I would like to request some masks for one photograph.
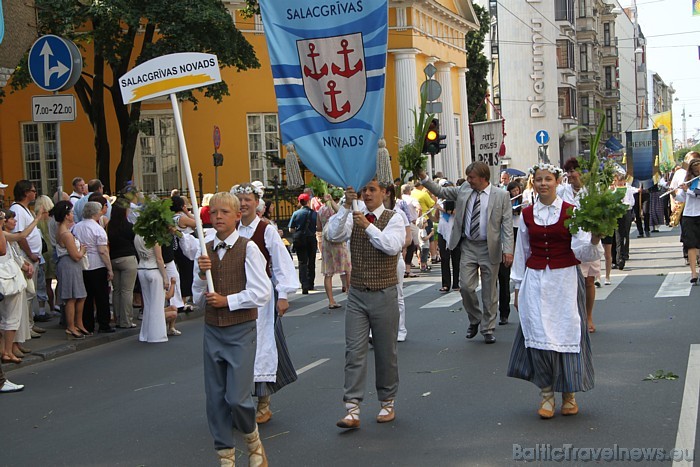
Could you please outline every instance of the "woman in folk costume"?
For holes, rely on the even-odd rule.
[[[534,177],[534,189],[539,196],[535,203],[522,210],[511,278],[515,285],[515,306],[520,314],[520,325],[517,331],[509,362],[508,376],[528,380],[540,387],[542,399],[538,413],[543,418],[553,418],[555,409],[554,392],[561,392],[563,401],[561,415],[575,415],[579,410],[574,396],[576,392],[589,390],[595,384],[585,305],[585,282],[578,265],[582,261],[591,261],[600,257],[600,238],[582,231],[573,236],[563,223],[569,216],[567,210],[573,206],[563,201],[556,193],[557,182],[562,174],[562,170],[549,164],[537,164],[529,170]]]
[[[281,388],[297,379],[297,375],[289,355],[280,318],[290,306],[286,297],[300,287],[292,259],[282,241],[276,228],[260,218],[256,213],[261,195],[261,189],[251,184],[243,183],[236,188],[235,193],[240,200],[242,217],[238,229],[240,235],[255,242],[267,261],[267,274],[271,278],[270,295],[276,295],[276,300],[269,300],[263,309],[259,310],[257,325],[258,334],[255,364],[255,386],[254,395],[258,397],[256,420],[259,425],[269,421],[272,416],[270,408],[270,396]]]

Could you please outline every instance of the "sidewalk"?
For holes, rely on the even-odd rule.
[[[18,364],[2,364],[2,370],[6,373],[15,369],[26,367],[30,365],[53,359],[79,351],[138,335],[141,328],[123,329],[117,329],[113,334],[97,333],[82,340],[68,340],[63,327],[59,325],[59,316],[47,322],[37,323],[37,325],[47,331],[38,338],[33,338],[22,345],[33,352],[25,355],[22,362]],[[178,322],[200,318],[204,312],[197,310],[187,313],[178,313]],[[139,326],[141,321],[135,320]]]

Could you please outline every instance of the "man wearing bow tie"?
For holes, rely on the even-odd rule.
[[[405,240],[406,234],[402,219],[392,211],[384,208],[383,201],[386,194],[386,185],[374,179],[361,190],[364,205],[352,212],[352,204],[357,198],[357,193],[349,186],[345,193],[345,203],[328,222],[328,240],[335,242],[350,241],[352,273],[345,315],[345,328],[346,350],[344,396],[346,415],[336,423],[339,428],[360,428],[360,404],[364,398],[369,334],[371,329],[375,356],[375,373],[376,387],[381,409],[375,420],[379,423],[394,421],[394,402],[398,386],[397,339],[399,312],[397,296],[397,261]]]
[[[490,344],[495,343],[494,331],[498,308],[497,280],[500,262],[507,268],[512,264],[514,247],[511,203],[509,193],[490,184],[490,167],[482,162],[473,162],[466,169],[467,182],[458,187],[441,187],[429,179],[424,172],[418,174],[425,187],[438,197],[455,201],[455,219],[448,247],[451,251],[459,247],[461,251],[460,268],[460,289],[463,305],[468,314],[470,323],[466,336],[469,340],[477,335],[480,326],[485,343]],[[476,291],[479,281],[481,277],[481,294],[483,311],[479,307]]]
[[[256,421],[256,409],[251,394],[254,378],[254,363],[256,351],[256,321],[259,308],[263,307],[270,298],[269,278],[266,273],[266,261],[256,244],[239,235],[236,227],[241,218],[240,204],[238,198],[229,192],[216,193],[210,200],[210,217],[217,236],[207,243],[205,256],[198,252],[194,270],[193,292],[195,303],[205,310],[204,349],[204,369],[207,419],[221,465],[234,465],[235,455],[233,428],[243,433],[249,450],[249,466],[267,466],[267,460],[259,436]],[[211,271],[215,291],[207,291],[205,271]]]

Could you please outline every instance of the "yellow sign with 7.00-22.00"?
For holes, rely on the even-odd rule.
[[[118,79],[124,105],[208,85],[220,82],[221,78],[217,57],[211,54],[187,52],[167,55],[152,59],[134,68]]]

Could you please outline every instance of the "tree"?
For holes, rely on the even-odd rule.
[[[107,136],[105,93],[112,102],[119,128],[121,153],[116,173],[116,189],[122,188],[133,175],[133,160],[138,139],[141,103],[124,106],[117,81],[132,67],[158,56],[179,52],[205,52],[217,55],[220,66],[244,70],[260,67],[252,46],[236,28],[222,0],[152,0],[135,2],[130,0],[36,0],[40,33],[57,35],[72,40],[85,52],[88,44],[92,47],[92,74],[84,72],[75,87],[79,101],[93,128],[97,177],[104,183],[106,190],[110,192],[110,143]],[[219,102],[229,93],[227,84],[222,82],[198,90],[205,96]],[[13,89],[23,88],[30,83],[25,58],[13,75],[11,85]],[[197,104],[198,98],[191,92],[182,92],[177,97]]]
[[[489,59],[483,54],[484,40],[489,31],[490,25],[490,15],[488,10],[475,3],[473,5],[480,25],[479,29],[471,31],[466,35],[467,65],[469,70],[467,73],[467,84],[468,106],[470,121],[484,121],[486,118],[486,107],[484,104],[484,97],[488,91],[488,85],[487,78],[489,70]]]

